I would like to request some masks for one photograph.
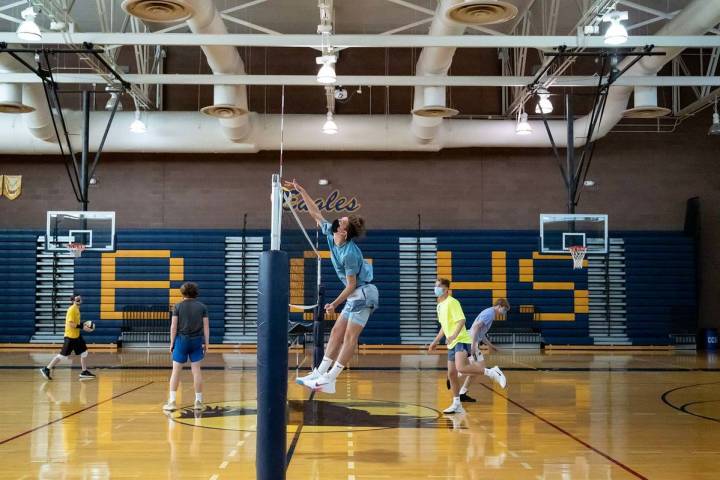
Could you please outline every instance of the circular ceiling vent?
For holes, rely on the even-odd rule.
[[[187,0],[124,0],[121,6],[126,13],[130,15],[141,19],[145,21],[156,23],[168,23],[184,21],[190,18],[195,14],[194,10]]]
[[[412,114],[423,117],[451,117],[456,115],[460,112],[458,110],[448,107],[440,105],[432,106],[434,105],[427,105],[412,110]]]
[[[510,3],[500,0],[467,0],[450,6],[445,12],[446,18],[455,22],[467,25],[488,25],[502,23],[510,20],[516,17],[518,13],[518,8]]]
[[[202,113],[209,116],[217,118],[226,119],[235,118],[244,115],[248,114],[248,111],[242,108],[235,105],[229,104],[218,104],[204,107],[201,110]]]
[[[654,106],[642,106],[638,107],[632,108],[623,112],[623,118],[632,118],[641,119],[656,118],[668,115],[671,111],[670,109],[662,107]]]
[[[0,101],[0,113],[4,113],[17,114],[27,113],[35,111],[35,108],[32,107],[19,102],[7,101]]]

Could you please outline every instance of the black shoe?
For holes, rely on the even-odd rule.
[[[462,402],[473,403],[477,400],[471,397],[466,393],[460,395],[460,401]]]
[[[52,380],[51,371],[48,367],[44,367],[40,369],[40,371],[44,378],[48,380]]]
[[[449,391],[451,387],[449,379],[446,379],[446,386]]]
[[[80,373],[79,377],[82,379],[92,379],[96,378],[96,376],[88,370],[84,370]]]

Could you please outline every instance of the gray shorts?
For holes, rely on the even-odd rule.
[[[376,287],[371,284],[366,284],[359,287],[349,296],[341,313],[349,322],[355,323],[364,327],[370,316],[379,306],[379,293]]]

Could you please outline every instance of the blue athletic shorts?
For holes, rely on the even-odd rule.
[[[203,348],[204,340],[204,336],[190,337],[178,335],[175,340],[172,356],[172,361],[185,364],[189,358],[191,362],[197,362],[203,360],[204,356]]]
[[[461,352],[465,352],[469,358],[471,352],[471,348],[470,344],[460,342],[456,344],[452,349],[448,349],[448,361],[455,362],[455,353]]]

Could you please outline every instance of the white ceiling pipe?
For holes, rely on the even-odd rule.
[[[199,34],[228,34],[226,26],[212,0],[194,0],[188,3],[191,3],[195,13],[187,22],[192,32]],[[215,46],[201,46],[205,54],[210,67],[215,74],[245,74],[244,64],[235,46]],[[248,115],[240,115],[233,118],[220,118],[219,121],[222,126],[226,136],[233,141],[239,141],[246,137],[251,129]],[[247,90],[245,85],[238,85],[230,88],[220,87],[223,91],[218,94],[224,103],[234,105],[246,112],[248,111]]]
[[[339,128],[338,134],[331,136],[322,134],[319,127],[325,120],[325,115],[285,115],[284,147],[288,150],[347,151],[421,151],[433,152],[448,148],[473,147],[548,147],[548,140],[541,122],[531,122],[533,134],[522,137],[515,136],[515,122],[504,120],[449,120],[444,122],[433,142],[421,143],[410,131],[411,116],[405,115],[343,115],[335,118]],[[251,114],[252,134],[243,142],[229,142],[214,119],[198,112],[151,112],[142,114],[148,130],[145,135],[128,135],[127,131],[134,118],[134,112],[117,112],[104,148],[105,152],[222,153],[253,153],[263,150],[278,150],[280,145],[280,116]],[[0,152],[18,154],[58,154],[58,146],[39,141],[16,121],[17,115],[0,115]],[[79,148],[82,132],[82,112],[66,112],[66,119],[74,147]],[[564,122],[549,122],[557,143],[561,147],[566,144],[566,130]],[[106,125],[110,111],[91,111],[91,124]],[[91,129],[90,150],[96,149],[102,137],[102,128]],[[576,131],[578,145],[582,142],[582,131]]]
[[[25,124],[34,137],[47,142],[57,142],[52,125],[52,120],[42,84],[35,84],[26,84],[22,85],[22,103],[34,109],[34,111],[22,114],[22,119]],[[24,73],[28,71],[26,67],[6,53],[0,55],[0,79],[5,72],[20,72]],[[25,60],[32,64],[35,62],[31,58],[25,54]],[[11,45],[10,48],[17,47],[17,45]],[[7,116],[11,114],[6,114],[2,116]]]
[[[448,73],[456,47],[424,47],[417,61],[416,76],[444,76]],[[467,25],[460,24],[447,19],[444,13],[450,6],[461,3],[463,0],[441,0],[438,4],[429,31],[429,36],[436,36],[463,35]],[[429,142],[435,137],[442,122],[442,116],[423,116],[413,113],[411,127],[413,133],[421,142]],[[426,97],[426,87],[415,87],[414,94],[413,111],[417,112],[425,107],[438,107],[437,103],[428,104],[427,102],[443,102],[439,105],[445,106],[444,86],[441,98],[436,88],[431,87],[430,98]]]

